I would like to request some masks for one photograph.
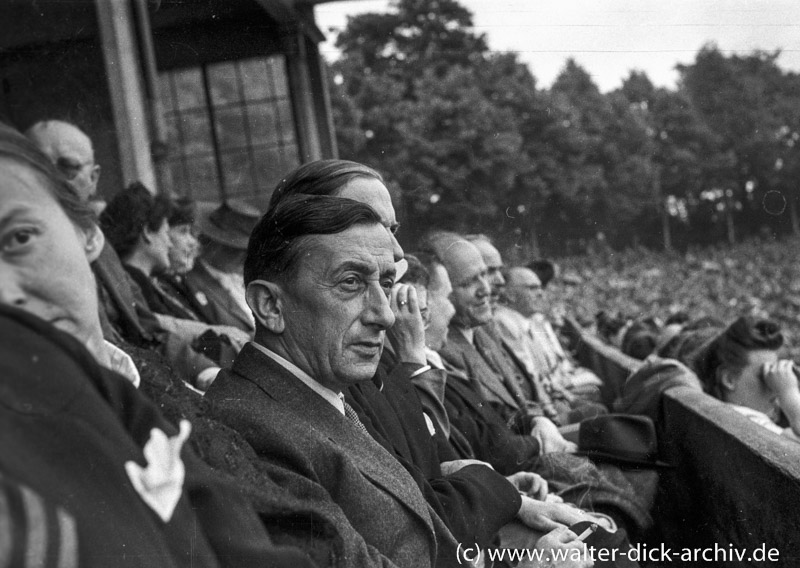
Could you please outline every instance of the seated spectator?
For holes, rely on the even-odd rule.
[[[656,350],[662,327],[654,318],[642,318],[632,323],[626,330],[621,343],[621,351],[625,354],[636,359],[643,360]]]
[[[345,401],[353,407],[370,435],[400,462],[413,477],[429,504],[445,523],[459,542],[476,542],[484,546],[489,545],[497,530],[515,517],[522,505],[518,490],[503,477],[484,464],[460,464],[439,452],[430,428],[430,419],[426,417],[409,380],[426,380],[436,373],[425,364],[422,316],[414,289],[404,285],[396,285],[392,290],[390,304],[395,317],[394,323],[387,332],[378,372],[372,379],[349,386],[345,392]],[[324,160],[306,164],[283,178],[273,197],[273,208],[291,195],[329,195],[335,197],[347,197],[370,206],[379,216],[393,245],[393,254],[395,261],[402,252],[391,229],[396,226],[395,213],[389,192],[378,172],[358,163],[341,160]]]
[[[542,292],[538,278],[530,269],[523,267],[513,267],[507,270],[507,283],[502,302],[495,315],[498,333],[508,347],[522,363],[530,375],[537,378],[552,406],[552,411],[560,424],[568,424],[607,411],[600,403],[590,402],[599,400],[599,378],[589,371],[572,365],[552,328],[541,312]]]
[[[170,269],[155,276],[165,291],[191,313],[191,318],[210,324],[203,312],[202,307],[197,300],[191,293],[185,282],[185,276],[194,266],[200,251],[199,242],[195,234],[196,208],[195,201],[185,198],[172,201],[172,209],[168,220],[171,245],[169,252]]]
[[[546,289],[551,281],[553,281],[557,276],[558,271],[556,265],[548,259],[539,259],[538,260],[534,260],[528,263],[527,267],[535,273],[541,284],[542,289]]]
[[[171,243],[168,220],[172,210],[171,200],[159,195],[154,196],[143,184],[135,183],[114,196],[100,217],[101,226],[108,240],[120,257],[126,270],[138,287],[146,302],[163,328],[169,330],[168,347],[174,344],[174,349],[185,353],[184,357],[191,362],[191,371],[186,378],[203,391],[215,376],[221,364],[229,364],[242,345],[249,340],[249,335],[236,328],[220,326],[210,326],[198,320],[193,311],[187,307],[155,278],[157,274],[166,272],[169,268]]]
[[[200,233],[201,253],[192,270],[187,273],[184,280],[190,294],[196,301],[205,321],[212,324],[236,327],[248,334],[252,334],[254,330],[253,316],[244,297],[243,268],[249,235],[260,217],[258,210],[244,201],[228,201],[202,218],[199,224]]]
[[[365,205],[340,198],[292,196],[270,209],[254,230],[245,265],[248,300],[259,323],[254,342],[243,349],[231,370],[222,371],[207,393],[217,417],[241,433],[258,453],[261,467],[298,474],[308,485],[319,485],[327,491],[351,523],[370,545],[395,563],[426,566],[436,564],[437,550],[453,538],[439,518],[431,512],[416,484],[402,466],[368,435],[350,406],[343,403],[341,394],[349,384],[371,378],[377,369],[385,332],[394,320],[387,298],[395,277],[391,242],[374,211]],[[301,484],[288,486],[298,497],[307,493]]]
[[[543,326],[537,321],[528,320],[526,316],[508,305],[507,284],[502,256],[486,235],[477,235],[466,237],[479,251],[488,269],[487,278],[491,289],[490,304],[492,308],[492,321],[484,328],[502,347],[511,362],[518,370],[521,392],[527,400],[537,403],[547,417],[559,425],[570,424],[606,411],[602,405],[582,399],[591,396],[596,400],[600,395],[596,390],[577,396],[567,390],[562,384],[561,368],[557,365],[552,365],[542,356],[553,349],[548,345],[551,338],[545,334],[535,334]],[[525,294],[519,282],[514,283],[513,298],[521,298],[520,309],[526,309],[532,317],[531,300],[537,300],[541,290],[538,279],[532,271],[521,267],[513,273],[513,278],[527,277],[538,286],[538,291],[535,295]],[[580,378],[586,377],[586,373],[573,373]],[[591,378],[600,382],[592,373]],[[502,304],[500,298],[506,298]]]
[[[148,307],[140,292],[122,267],[120,260],[112,246],[106,245],[92,265],[98,284],[97,288],[100,299],[101,321],[105,338],[117,344],[126,343],[141,347],[164,351],[167,334]],[[25,133],[53,163],[77,193],[81,200],[95,211],[103,211],[105,204],[98,195],[98,185],[101,169],[95,162],[93,146],[89,137],[75,125],[60,120],[44,120],[34,125]]]
[[[41,153],[20,134],[0,126],[0,208],[2,252],[0,256],[0,357],[4,377],[0,403],[8,411],[0,412],[0,470],[40,495],[47,504],[63,509],[63,524],[71,517],[77,530],[77,563],[81,566],[123,566],[214,566],[311,565],[310,559],[300,551],[274,546],[241,490],[204,466],[184,444],[190,430],[188,422],[175,429],[135,388],[140,375],[126,354],[103,339],[94,280],[90,265],[104,247],[103,235],[94,223],[94,214]],[[24,526],[7,532],[6,536],[24,534]]]
[[[773,321],[744,316],[685,356],[684,360],[698,375],[706,392],[730,405],[736,410],[752,420],[774,432],[800,441],[800,390],[792,361],[779,359],[778,352],[784,341],[779,325]],[[789,427],[784,428],[776,424],[782,410],[789,422]]]

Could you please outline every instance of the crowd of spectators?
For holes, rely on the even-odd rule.
[[[471,546],[539,550],[548,560],[529,560],[528,566],[588,567],[587,545],[624,549],[647,535],[659,476],[657,454],[631,461],[624,425],[643,423],[636,436],[655,436],[650,418],[615,415],[599,399],[602,378],[576,364],[558,336],[563,314],[550,311],[557,298],[568,311],[610,309],[641,315],[612,296],[645,297],[652,308],[676,275],[644,271],[648,291],[617,263],[628,254],[586,264],[538,262],[509,268],[489,237],[431,230],[414,253],[399,246],[394,208],[381,174],[364,165],[342,160],[314,161],[284,175],[264,212],[248,202],[231,200],[202,215],[190,200],[173,200],[138,183],[116,190],[107,204],[98,200],[99,165],[94,163],[91,141],[74,124],[45,120],[23,134],[0,124],[0,324],[2,369],[0,428],[0,506],[0,526],[13,527],[11,544],[0,546],[0,565],[35,556],[40,566],[422,566],[489,565],[485,556],[467,554]],[[800,399],[792,366],[773,354],[784,342],[776,324],[735,324],[709,344],[697,342],[689,360],[708,391],[729,403],[766,413],[770,408],[728,395],[758,379],[779,395],[790,435],[800,423]],[[660,321],[627,323],[611,316],[600,322],[619,336],[634,329],[654,341],[627,342],[623,347],[644,357],[670,344]],[[684,272],[726,272],[749,267],[693,258]],[[691,330],[687,318],[674,318],[672,340]],[[734,373],[723,354],[756,371]],[[751,340],[738,359],[729,354],[745,335]],[[580,434],[595,431],[590,449]],[[614,566],[636,566],[622,555]],[[680,309],[693,310],[689,297]]]

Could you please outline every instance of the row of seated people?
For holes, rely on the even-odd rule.
[[[253,228],[244,254],[240,291],[254,319],[254,334],[202,395],[176,376],[160,350],[131,344],[106,326],[96,267],[111,241],[142,289],[164,303],[166,283],[151,277],[166,266],[169,219],[138,205],[150,202],[137,186],[123,193],[103,211],[99,230],[93,211],[48,159],[14,129],[0,128],[2,252],[3,405],[14,411],[0,414],[4,451],[0,461],[3,474],[39,495],[78,527],[72,552],[80,566],[106,565],[111,555],[118,565],[230,565],[449,566],[468,561],[484,566],[483,556],[465,557],[465,546],[501,546],[546,551],[551,559],[529,565],[592,566],[591,558],[573,555],[556,562],[552,551],[581,552],[587,544],[576,534],[591,526],[587,542],[621,547],[652,524],[649,514],[657,473],[648,455],[633,470],[579,456],[547,415],[565,422],[603,413],[587,388],[562,401],[541,385],[498,334],[494,323],[503,277],[490,269],[477,245],[455,234],[432,233],[420,262],[409,262],[394,235],[397,224],[389,193],[378,173],[363,165],[337,160],[310,163],[287,175],[275,189],[269,209]],[[201,322],[197,313],[175,319]],[[127,231],[125,214],[138,220]],[[404,270],[407,282],[395,283]]]

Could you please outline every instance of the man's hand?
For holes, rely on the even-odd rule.
[[[565,527],[559,527],[542,536],[536,543],[535,548],[544,552],[544,556],[548,559],[542,566],[542,568],[592,568],[594,563],[586,552],[586,546],[582,541],[578,541],[576,533]],[[564,550],[563,556],[564,560],[556,561],[552,559],[554,550]],[[580,560],[574,559],[576,550],[580,552]]]
[[[395,315],[395,322],[387,332],[387,336],[400,361],[406,363],[415,363],[421,365],[426,365],[425,349],[425,335],[424,322],[421,314],[416,291],[414,287],[406,284],[397,284],[392,288],[390,304]]]
[[[451,475],[463,468],[470,465],[482,465],[493,469],[491,465],[486,462],[474,459],[461,459],[457,460],[453,460],[439,463],[443,476]]]
[[[577,445],[563,438],[555,424],[547,418],[541,417],[534,418],[534,425],[530,434],[538,441],[540,449],[540,454],[555,453],[563,452],[568,453],[577,451]]]
[[[522,495],[522,504],[517,514],[518,519],[530,528],[544,532],[560,527],[567,527],[581,521],[588,521],[595,522],[595,520],[576,507],[568,504],[542,501],[538,501]]]
[[[546,480],[539,475],[532,472],[521,471],[506,477],[522,494],[537,500],[545,500],[548,494],[548,485]]]

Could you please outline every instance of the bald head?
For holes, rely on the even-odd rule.
[[[542,286],[539,277],[529,268],[517,266],[508,269],[506,288],[504,292],[504,296],[509,306],[528,318],[543,309]]]
[[[458,235],[450,233],[440,233],[430,238],[429,244],[448,272],[452,285],[451,299],[456,311],[453,323],[459,327],[472,328],[488,323],[492,317],[490,302],[490,285],[487,279],[487,268],[479,251],[474,245]]]
[[[25,134],[31,140],[45,153],[70,182],[83,200],[88,201],[95,196],[101,167],[95,164],[93,145],[88,136],[77,127],[67,122],[56,120],[47,120],[38,122],[28,129]]]

